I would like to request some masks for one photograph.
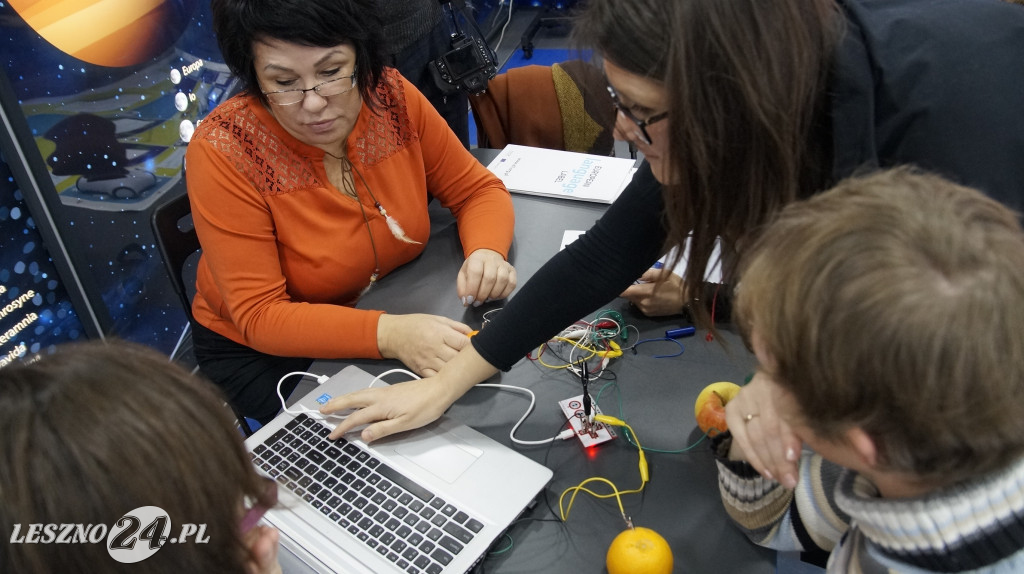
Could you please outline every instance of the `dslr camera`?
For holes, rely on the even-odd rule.
[[[468,34],[461,29],[451,3],[446,3],[455,32],[452,36],[451,49],[441,57],[431,62],[430,68],[436,84],[442,88],[451,87],[445,92],[452,93],[461,90],[477,95],[486,91],[488,81],[495,76],[497,71],[496,56],[484,40],[472,17],[463,13],[463,17],[469,22],[472,28]]]
[[[478,38],[463,36],[452,41],[452,49],[441,57],[431,62],[431,70],[440,81],[472,94],[479,94],[485,91],[489,80],[496,75],[496,66],[494,60],[490,57],[489,48]]]

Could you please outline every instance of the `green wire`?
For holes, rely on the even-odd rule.
[[[489,552],[488,555],[491,556],[495,556],[503,554],[508,552],[512,549],[514,545],[514,541],[511,536],[507,533],[505,533],[503,538],[507,538],[509,542],[507,546],[501,549]]]

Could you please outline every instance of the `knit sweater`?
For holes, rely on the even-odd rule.
[[[885,499],[865,477],[836,465],[807,450],[801,458],[797,489],[787,492],[779,483],[759,476],[748,463],[718,459],[720,493],[727,511],[740,528],[757,544],[779,550],[831,551],[827,572],[845,573],[926,572],[1024,572],[1024,458],[1001,471],[915,498]]]
[[[379,358],[376,333],[380,312],[352,308],[377,265],[382,276],[420,255],[429,236],[428,191],[455,214],[465,255],[485,247],[506,256],[512,240],[514,217],[510,195],[499,180],[471,156],[425,98],[396,72],[388,69],[376,91],[381,102],[376,112],[364,102],[347,143],[347,155],[353,167],[358,201],[335,188],[328,181],[323,163],[324,151],[293,138],[254,97],[239,94],[218,107],[199,125],[187,153],[187,179],[194,221],[204,251],[198,265],[193,312],[197,322],[234,341],[271,355],[322,358]],[[418,244],[404,243],[393,236],[373,201],[377,200]],[[450,296],[455,297],[455,275]]]

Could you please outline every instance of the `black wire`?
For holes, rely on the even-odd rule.
[[[544,344],[546,349],[558,359],[563,363],[567,364],[570,362],[563,357],[556,351],[552,345],[551,340]]]
[[[558,514],[554,511],[549,499],[548,492],[548,487],[544,487],[543,494],[546,506],[554,518],[527,517],[521,517],[511,522],[504,534],[514,541],[508,533],[515,526],[521,523],[528,522],[556,522],[564,525]],[[485,556],[485,560],[481,560],[473,571],[476,574],[484,574],[484,564],[487,559],[496,558],[502,554],[492,554],[489,552]],[[547,466],[548,459],[552,446],[557,438],[549,442],[545,452],[544,459],[542,465]],[[567,420],[558,427],[555,435],[561,432],[562,428],[571,421]]]

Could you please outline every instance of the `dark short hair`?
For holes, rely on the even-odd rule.
[[[109,529],[129,511],[144,506],[157,506],[168,513],[173,534],[179,532],[183,523],[206,524],[207,543],[166,544],[144,562],[144,571],[160,573],[195,572],[244,572],[250,554],[239,530],[244,499],[268,503],[267,480],[259,477],[242,445],[242,439],[217,389],[149,348],[123,342],[88,342],[65,346],[31,364],[12,364],[0,370],[0,534],[9,537],[18,523],[24,535],[29,524],[104,524]],[[0,572],[122,572],[126,568],[110,556],[104,544],[9,544],[0,555]]]
[[[858,425],[876,442],[882,466],[914,476],[928,484],[947,484],[994,471],[1024,455],[1024,234],[1016,213],[983,194],[934,176],[899,168],[845,181],[830,191],[787,207],[743,259],[734,312],[745,333],[754,331],[775,364],[768,373],[794,396],[805,424],[821,438],[839,440],[844,430]]]
[[[233,74],[240,79],[244,91],[266,101],[258,82],[254,66],[253,43],[263,38],[271,38],[307,46],[330,47],[346,44],[352,45],[356,55],[357,79],[359,92],[365,102],[375,102],[375,91],[382,75],[385,61],[382,49],[382,23],[377,2],[373,0],[211,0],[214,29],[223,59]]]

